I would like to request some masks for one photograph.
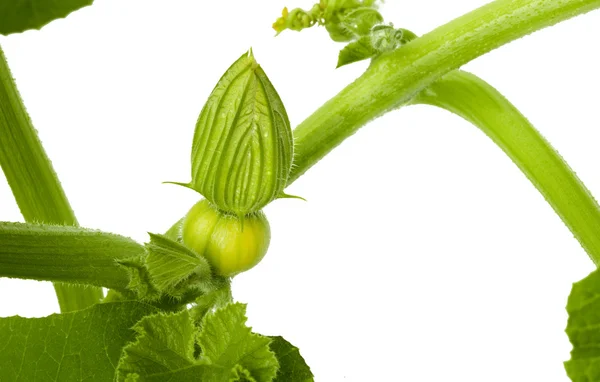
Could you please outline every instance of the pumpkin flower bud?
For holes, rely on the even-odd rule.
[[[250,269],[260,262],[266,253],[270,242],[270,226],[265,216],[261,211],[244,217],[243,222],[237,216],[223,213],[210,204],[208,200],[202,200],[193,206],[184,218],[182,226],[182,240],[184,244],[207,259],[218,275],[229,277]]]
[[[192,148],[192,181],[185,185],[200,193],[220,210],[242,217],[259,211],[266,205],[283,194],[292,164],[293,152],[292,132],[286,111],[280,98],[264,72],[249,51],[238,59],[225,73],[217,84],[202,110],[197,123]]]

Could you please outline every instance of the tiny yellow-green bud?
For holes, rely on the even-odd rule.
[[[184,244],[207,259],[217,274],[228,277],[232,276],[250,269],[260,262],[266,253],[270,242],[270,227],[265,215],[260,211],[244,217],[243,221],[236,216],[221,212],[214,207],[208,200],[204,199],[193,206],[183,220],[182,231],[182,239]]]

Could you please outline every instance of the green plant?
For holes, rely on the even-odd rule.
[[[1,352],[3,380],[34,380],[43,374],[57,380],[104,379],[135,377],[144,380],[194,380],[273,380],[306,380],[311,378],[296,349],[279,337],[269,338],[252,333],[245,327],[244,306],[231,302],[229,271],[217,272],[219,263],[186,240],[177,223],[164,235],[151,235],[149,243],[143,246],[128,238],[76,227],[76,221],[22,105],[3,57],[0,58],[0,122],[2,127],[0,162],[28,224],[2,223],[0,234],[0,276],[59,282],[57,290],[63,314],[41,319],[6,318],[0,324],[9,345]],[[275,25],[279,32],[285,27],[297,30],[318,23],[324,24],[332,39],[349,43],[340,53],[338,66],[368,58],[373,60],[364,74],[294,129],[294,162],[290,172],[290,148],[285,136],[289,125],[262,111],[259,106],[275,102],[271,108],[283,116],[285,111],[271,91],[241,86],[228,103],[250,120],[228,125],[235,137],[235,127],[251,125],[255,119],[269,115],[257,125],[283,137],[270,155],[260,156],[261,150],[249,145],[247,163],[221,167],[199,160],[205,171],[197,186],[194,172],[190,187],[198,190],[221,210],[222,217],[238,225],[240,232],[249,232],[255,213],[276,197],[282,197],[282,178],[288,186],[332,149],[366,123],[388,111],[409,104],[428,104],[445,108],[471,121],[495,141],[531,180],[577,238],[596,264],[600,259],[600,239],[596,232],[600,218],[598,207],[592,196],[553,148],[511,104],[492,87],[471,74],[456,69],[477,56],[535,30],[599,7],[599,1],[496,1],[419,38],[407,30],[386,25],[372,2],[346,1],[322,2],[308,11],[284,12]],[[594,349],[596,279],[594,275],[575,286],[568,308],[571,315],[568,332],[575,347],[572,360],[566,364],[570,377],[575,381],[598,380]],[[33,23],[25,13],[22,26],[14,26],[18,18],[11,17],[10,27],[0,31],[6,33],[39,26],[55,16]],[[258,162],[257,168],[273,164],[274,179],[263,179],[248,169]],[[101,305],[99,289],[64,286],[81,284],[111,288]],[[67,347],[82,354],[76,367],[63,350]],[[42,352],[48,355],[33,368],[23,368],[23,361],[32,361]],[[74,333],[89,324],[90,329],[84,338],[64,334]],[[248,176],[249,182],[230,182],[239,175]],[[235,162],[235,154],[225,154],[221,160]],[[253,197],[258,201],[252,207],[241,203]],[[153,351],[165,347],[171,350],[168,356]],[[218,171],[236,168],[234,175]],[[100,323],[112,322],[107,332]],[[221,153],[231,147],[223,143]],[[209,142],[221,144],[218,137]],[[38,337],[27,337],[32,330]]]

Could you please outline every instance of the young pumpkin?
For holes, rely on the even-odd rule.
[[[234,215],[221,212],[211,204],[208,200],[204,199],[193,206],[183,220],[181,233],[183,243],[208,260],[216,273],[222,276],[230,277],[250,269],[259,263],[266,254],[270,241],[270,226],[263,212],[258,212],[245,216],[243,220]]]
[[[191,164],[191,182],[179,184],[197,191],[205,198],[192,207],[184,219],[181,232],[183,243],[207,259],[219,275],[229,277],[252,268],[265,256],[270,240],[270,227],[261,209],[276,198],[289,197],[284,191],[293,161],[293,139],[289,119],[283,104],[274,87],[250,51],[233,63],[223,75],[211,93],[198,118],[192,147]]]

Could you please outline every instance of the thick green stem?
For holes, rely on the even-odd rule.
[[[2,168],[25,220],[29,222],[42,222],[52,224],[77,225],[76,219],[62,188],[26,111],[11,74],[3,52],[0,47],[0,164]],[[102,297],[102,292],[100,288],[95,288],[61,284],[54,284],[59,303],[62,312],[72,311],[85,308],[98,302]]]
[[[402,106],[411,100],[413,96],[442,76],[481,55],[509,42],[535,31],[600,7],[600,0],[497,0],[450,22],[390,53],[375,59],[364,74],[317,110],[295,129],[295,162],[288,184],[294,181],[330,151],[366,123],[392,109]]]
[[[413,103],[434,105],[455,113],[478,127],[496,143],[513,161],[537,188],[571,231],[596,264],[600,266],[600,208],[591,194],[558,153],[514,106],[495,89],[475,75],[461,71],[450,73],[428,87],[413,99]]]
[[[127,270],[118,264],[118,260],[130,259],[144,253],[144,247],[131,239],[122,236],[76,227],[0,222],[0,277],[11,277],[25,279],[66,282],[66,283],[92,285],[116,289],[125,291],[130,279]]]

